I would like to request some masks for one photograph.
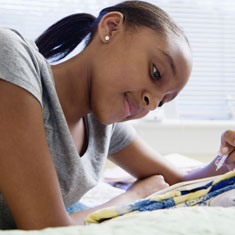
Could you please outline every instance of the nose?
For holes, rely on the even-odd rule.
[[[143,103],[145,108],[150,111],[156,109],[158,105],[158,103],[154,97],[150,94],[145,92],[143,95]]]

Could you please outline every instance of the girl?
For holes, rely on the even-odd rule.
[[[143,117],[150,111],[170,101],[180,92],[187,82],[191,72],[192,62],[191,52],[185,35],[166,13],[157,7],[148,3],[139,1],[127,1],[102,10],[97,18],[87,14],[77,14],[66,17],[53,25],[36,40],[36,44],[23,38],[18,32],[8,29],[0,30],[0,171],[0,229],[18,228],[23,229],[39,229],[47,227],[82,224],[87,214],[99,208],[134,201],[177,182],[224,173],[229,170],[224,166],[216,173],[214,161],[201,170],[185,176],[172,167],[156,153],[144,144],[124,121]],[[100,176],[107,157],[139,179],[127,192],[99,207],[68,214],[66,209],[78,201],[89,189],[96,185]],[[46,59],[59,60],[71,52],[87,35],[87,47],[80,53],[67,61],[51,66]]]

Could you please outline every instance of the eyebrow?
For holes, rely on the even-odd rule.
[[[166,57],[170,65],[173,75],[176,75],[176,67],[173,59],[168,53],[164,51],[159,49],[162,54]]]

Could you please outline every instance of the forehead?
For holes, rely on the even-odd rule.
[[[182,57],[188,61],[192,60],[191,51],[187,41],[186,40],[183,36],[178,36],[172,33],[165,34],[160,32],[158,32],[150,28],[141,26],[134,30],[131,30],[127,29],[127,35],[128,39],[124,41],[130,44],[127,46],[134,47],[136,51],[144,50],[151,54],[153,54],[166,57],[166,59],[171,61],[172,64],[172,58],[176,56],[175,60],[178,57]]]

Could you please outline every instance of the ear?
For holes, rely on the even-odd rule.
[[[114,11],[114,12],[107,13],[107,14],[103,16],[99,23],[97,31],[101,41],[106,43],[113,39],[119,31],[120,32],[123,28],[123,17],[122,13]],[[107,41],[107,37],[108,35],[109,39]]]

